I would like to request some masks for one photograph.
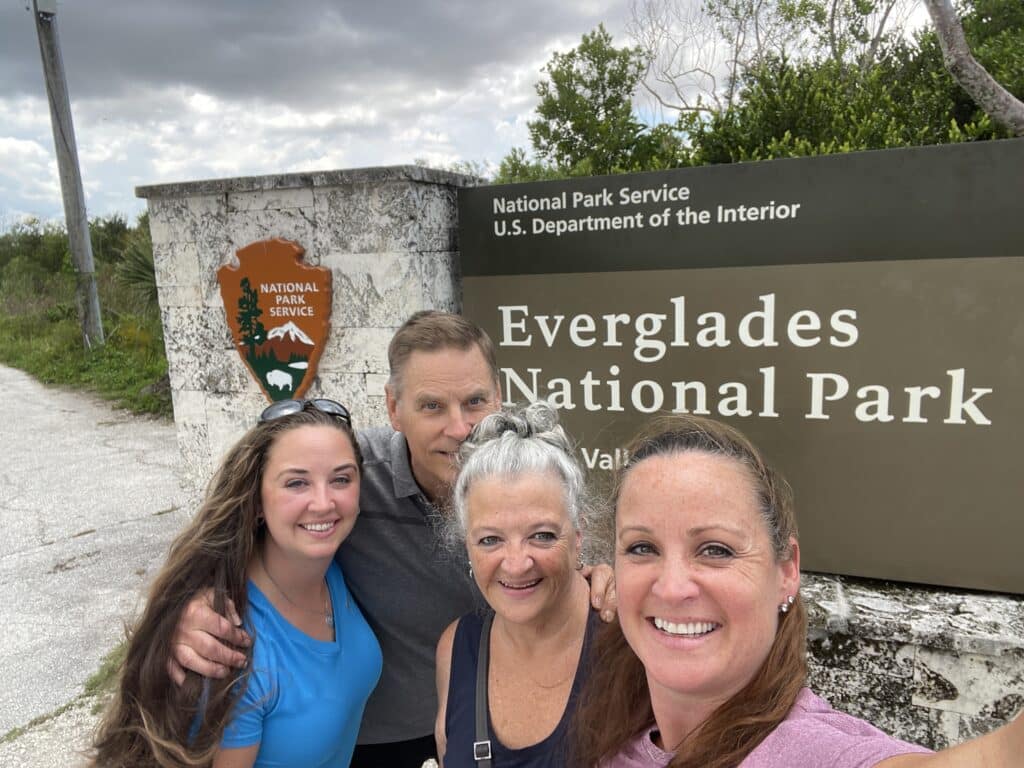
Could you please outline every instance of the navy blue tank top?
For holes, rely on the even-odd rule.
[[[484,617],[477,612],[462,616],[454,635],[445,724],[446,737],[445,768],[475,768],[477,764],[473,756],[473,745],[475,741],[476,679],[480,639]],[[596,612],[590,611],[580,658],[566,707],[558,724],[549,736],[536,744],[517,750],[506,748],[494,735],[489,711],[487,721],[494,768],[563,768],[567,764],[566,751],[566,735],[587,670],[590,645],[599,619]]]

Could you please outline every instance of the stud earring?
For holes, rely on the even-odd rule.
[[[795,601],[795,597],[793,595],[789,595],[785,602],[781,603],[779,607],[779,612],[783,614],[787,613]]]

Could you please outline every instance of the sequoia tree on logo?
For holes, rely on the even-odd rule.
[[[300,263],[304,250],[296,243],[279,238],[253,243],[237,251],[239,266],[223,266],[217,273],[225,308],[237,308],[227,313],[234,341],[240,356],[267,397],[273,401],[302,396],[312,382],[329,328],[331,285],[329,270]]]
[[[246,277],[241,280],[240,285],[243,295],[239,298],[237,320],[241,342],[247,347],[250,362],[254,356],[257,345],[261,344],[265,337],[265,328],[258,318],[263,313],[259,306],[259,293],[251,287],[250,279]]]

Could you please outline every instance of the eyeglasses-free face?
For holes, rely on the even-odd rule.
[[[258,422],[267,422],[303,411],[308,406],[327,414],[334,416],[351,426],[351,417],[347,408],[334,400],[322,398],[308,399],[293,399],[278,401],[267,407],[259,416]]]

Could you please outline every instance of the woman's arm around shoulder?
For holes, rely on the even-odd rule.
[[[445,722],[453,643],[456,630],[460,619],[456,619],[443,632],[438,642],[436,652],[436,683],[438,699],[438,710],[435,722],[435,738],[439,763],[442,768],[446,744]]]
[[[925,755],[921,754],[903,755],[889,758],[877,764],[874,768],[1017,768],[1024,764],[1024,712],[1020,712],[1012,722],[990,733],[937,753]]]

